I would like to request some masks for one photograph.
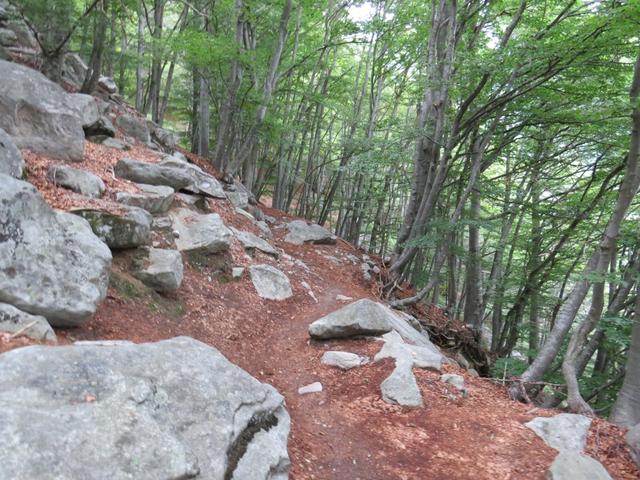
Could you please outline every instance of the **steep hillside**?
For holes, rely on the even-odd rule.
[[[129,274],[134,250],[114,251],[109,292],[92,320],[78,328],[56,331],[60,344],[83,340],[125,339],[137,342],[157,341],[185,334],[216,347],[228,358],[260,380],[276,387],[285,397],[292,421],[289,449],[292,463],[291,478],[302,479],[358,478],[363,479],[526,479],[543,478],[556,453],[523,424],[535,417],[555,414],[509,401],[503,387],[473,376],[454,364],[444,365],[443,372],[463,375],[467,391],[464,395],[450,385],[440,382],[437,372],[417,371],[416,376],[425,404],[424,408],[408,409],[383,402],[379,385],[394,367],[390,359],[345,371],[321,364],[321,355],[327,350],[342,350],[373,357],[382,345],[374,338],[316,341],[309,339],[308,324],[358,298],[375,298],[376,282],[365,282],[362,273],[362,254],[340,239],[336,245],[295,245],[285,241],[286,223],[294,218],[272,209],[257,207],[272,219],[272,245],[283,252],[279,260],[259,251],[249,255],[236,240],[228,253],[210,258],[185,257],[184,278],[179,289],[163,295],[155,292]],[[60,162],[24,149],[28,181],[34,183],[53,207],[62,209],[93,208],[119,209],[114,200],[116,192],[137,190],[132,183],[115,177],[112,169],[122,157],[155,163],[163,156],[138,142],[127,152],[86,142],[84,160],[72,166],[99,174],[107,188],[101,200],[90,200],[46,180],[47,168]],[[637,478],[620,431],[604,422],[595,421],[590,431],[587,451],[604,464],[617,479]],[[257,295],[246,269],[256,263],[272,264],[286,273],[290,280],[294,296],[282,301],[264,300]],[[203,198],[207,210],[220,214],[226,225],[261,235],[261,231],[246,214],[238,213],[229,201]],[[298,395],[298,388],[319,381],[324,388],[321,393]],[[215,174],[203,159],[187,154],[188,159]],[[231,267],[246,267],[239,279],[231,277]],[[153,245],[165,247],[168,239],[157,233]],[[125,138],[120,130],[115,138]]]

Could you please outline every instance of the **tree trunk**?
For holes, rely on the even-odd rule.
[[[95,90],[102,70],[105,40],[107,27],[107,18],[108,0],[101,0],[98,5],[97,11],[96,26],[90,63],[82,86],[80,90],[81,93],[90,94]]]
[[[631,342],[627,358],[624,381],[612,410],[611,420],[618,424],[630,427],[637,425],[640,421],[640,281],[637,287],[634,320]]]

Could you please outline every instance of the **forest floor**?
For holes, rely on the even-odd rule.
[[[454,365],[444,365],[444,371],[463,375],[470,394],[465,398],[439,380],[438,373],[414,370],[425,401],[425,408],[407,409],[387,404],[380,397],[380,384],[394,367],[388,360],[344,372],[321,364],[320,358],[326,350],[342,350],[373,356],[382,346],[377,338],[321,342],[311,341],[306,329],[311,322],[347,304],[336,300],[336,295],[376,299],[376,286],[364,282],[359,264],[351,263],[345,256],[359,252],[341,240],[335,245],[293,245],[284,241],[284,222],[293,218],[266,206],[263,211],[277,219],[272,243],[292,258],[303,261],[308,270],[290,261],[277,264],[290,278],[295,296],[282,302],[262,300],[256,293],[246,272],[240,281],[220,272],[221,263],[247,266],[253,263],[277,263],[258,251],[252,259],[237,245],[216,264],[195,260],[185,263],[185,274],[181,289],[163,296],[151,291],[127,274],[132,253],[125,251],[114,255],[111,284],[106,300],[101,304],[94,319],[80,328],[56,331],[61,345],[79,340],[124,339],[146,343],[185,334],[213,346],[259,380],[274,385],[285,398],[292,422],[289,444],[292,480],[325,479],[381,480],[386,479],[478,480],[543,479],[556,453],[523,424],[535,417],[560,413],[510,401],[504,387],[488,379],[476,378]],[[602,462],[616,480],[640,478],[623,440],[624,431],[601,420],[595,420],[589,435],[587,453]],[[93,171],[102,177],[108,188],[107,197],[127,187],[126,182],[114,178],[111,168],[121,156],[157,162],[155,154],[138,145],[127,153],[87,143],[85,161],[75,166]],[[54,207],[66,209],[85,205],[77,195],[45,182],[44,175],[51,160],[25,152],[30,179]],[[259,233],[251,221],[235,213],[227,201],[209,200],[211,210],[220,214],[228,226]],[[298,395],[298,388],[316,381],[323,383],[322,393]],[[28,343],[23,339],[0,338],[0,351]],[[191,159],[205,168],[204,160],[190,155]],[[312,296],[302,282],[309,284]]]

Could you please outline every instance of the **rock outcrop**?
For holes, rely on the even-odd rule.
[[[196,478],[227,480],[285,480],[288,476],[287,440],[291,423],[282,397],[273,387],[261,383],[230,362],[215,349],[188,337],[180,337],[156,343],[136,344],[125,342],[91,342],[61,347],[34,346],[11,351],[0,356],[0,474],[0,479],[33,480],[46,478],[168,480]]]
[[[273,300],[284,300],[291,297],[293,294],[288,277],[281,271],[269,265],[252,265],[249,269],[252,282],[259,296],[266,299]]]
[[[74,210],[73,213],[82,217],[88,221],[94,233],[112,249],[119,249],[134,248],[148,243],[152,220],[152,216],[146,211],[140,208],[121,206],[122,212],[111,212],[103,210],[86,209]]]
[[[0,174],[5,174],[20,179],[23,177],[25,164],[20,152],[12,140],[2,128],[0,128]]]
[[[138,183],[152,185],[162,185],[169,186],[177,190],[184,188],[192,183],[192,179],[188,172],[181,168],[165,165],[152,164],[131,159],[125,158],[117,162],[114,168],[114,172],[118,177]]]
[[[391,331],[383,336],[384,346],[374,357],[374,361],[379,361],[386,358],[391,358],[395,360],[395,367],[390,376],[382,382],[381,387],[382,398],[386,403],[396,404],[407,407],[423,407],[423,400],[413,372],[413,368],[423,368],[436,371],[440,371],[443,355],[421,346],[407,344],[399,333],[395,331]]]
[[[640,467],[640,424],[638,424],[630,429],[627,433],[625,437],[626,440],[631,452],[631,454],[636,464]]]
[[[108,247],[95,236],[86,220],[74,215],[53,211],[31,184],[0,174],[0,240],[0,302],[8,303],[28,313],[44,316],[53,326],[72,326],[84,323],[95,311],[97,306],[106,296],[111,256]]]
[[[249,232],[239,230],[231,227],[231,229],[235,236],[242,244],[245,249],[251,253],[256,250],[262,251],[262,252],[273,256],[277,258],[279,256],[279,252],[267,241]]]
[[[151,139],[149,130],[145,121],[137,118],[132,115],[125,114],[117,117],[116,122],[117,126],[123,130],[127,134],[143,144],[149,144]]]
[[[90,198],[98,198],[102,196],[106,189],[105,185],[101,178],[85,170],[76,169],[66,165],[51,165],[48,170],[47,175],[48,180],[55,184],[63,187]]]
[[[174,290],[180,287],[183,277],[183,264],[180,252],[172,250],[153,248],[146,248],[141,251],[139,256],[135,262],[136,266],[133,272],[133,276],[140,280],[146,285],[155,290],[160,292],[164,292]]]
[[[285,238],[285,241],[295,244],[300,245],[307,243],[318,244],[336,244],[336,237],[327,230],[319,225],[315,224],[308,224],[302,220],[295,220],[287,224],[288,232]]]
[[[49,80],[39,72],[24,66],[0,60],[0,128],[4,129],[19,148],[27,148],[37,153],[44,154],[57,159],[69,161],[79,161],[83,159],[84,143],[81,115],[70,105],[69,96],[61,87]]]
[[[569,451],[581,453],[584,449],[586,444],[588,432],[591,424],[591,419],[582,415],[564,413],[550,417],[538,417],[525,424],[529,428],[535,432],[550,447],[560,451]]]
[[[0,332],[10,333],[15,335],[21,334],[38,341],[56,342],[56,336],[53,330],[45,318],[39,315],[32,315],[22,311],[11,305],[4,303],[0,303]]]
[[[120,192],[116,193],[116,201],[123,204],[141,208],[152,214],[164,213],[169,210],[174,199],[174,189],[167,186],[137,184],[140,192],[136,193],[124,192]]]
[[[161,166],[172,168],[182,172],[190,177],[191,181],[188,185],[184,187],[185,191],[195,194],[203,195],[214,198],[226,198],[221,185],[216,178],[204,171],[196,165],[187,162],[175,156],[168,156],[160,162]]]
[[[217,253],[227,251],[231,245],[232,233],[224,224],[221,218],[218,214],[210,214],[202,215],[188,209],[182,208],[170,212],[169,216],[172,220],[174,229],[178,236],[175,241],[178,250],[187,252],[208,253]]]

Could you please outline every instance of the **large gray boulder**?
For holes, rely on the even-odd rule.
[[[252,265],[249,269],[252,282],[259,296],[266,299],[273,300],[284,300],[291,297],[293,294],[288,277],[281,271],[269,265]]]
[[[155,343],[135,344],[124,342],[91,342],[61,347],[34,346],[11,351],[0,356],[0,478],[16,480],[79,479],[88,480],[123,479],[150,480],[172,480],[196,478],[205,480],[284,480],[288,478],[289,461],[287,448],[290,420],[282,396],[271,386],[263,384],[229,361],[217,350],[191,338],[180,337]]]
[[[178,250],[187,252],[204,253],[217,253],[227,251],[231,245],[231,241],[233,236],[231,232],[224,224],[221,218],[218,214],[210,214],[202,215],[188,209],[182,208],[171,211],[169,215],[173,223],[173,227],[178,236],[175,241]]]
[[[61,87],[47,79],[44,75],[34,70],[18,64],[0,60],[0,127],[10,135],[19,148],[26,148],[54,158],[69,161],[79,161],[83,159],[84,141],[81,115],[69,103],[70,96]]]
[[[588,432],[591,424],[592,419],[582,415],[564,413],[550,417],[537,417],[524,425],[535,432],[550,447],[560,451],[568,451],[580,453],[584,450],[586,444]]]
[[[32,315],[16,308],[12,305],[0,302],[0,332],[15,334],[20,333],[28,337],[38,341],[46,341],[55,342],[57,337],[45,317],[38,315]]]
[[[96,99],[90,95],[77,93],[68,95],[68,102],[71,107],[76,110],[77,113],[80,118],[82,127],[84,131],[99,120],[100,116],[98,110]]]
[[[47,178],[50,182],[91,198],[98,198],[102,196],[106,189],[105,185],[101,178],[94,174],[85,170],[76,169],[65,165],[51,165],[48,169],[47,174]]]
[[[557,455],[548,472],[547,478],[550,480],[612,480],[612,478],[600,462],[590,457],[574,451],[564,451]]]
[[[111,254],[107,246],[95,236],[86,220],[74,215],[53,211],[31,184],[0,174],[0,276],[0,301],[11,304],[28,313],[45,316],[52,326],[74,326],[83,323],[94,313],[99,303],[106,297]]]
[[[137,247],[148,243],[153,218],[148,212],[140,208],[121,206],[122,211],[116,213],[103,210],[89,209],[84,209],[74,210],[73,213],[86,219],[89,223],[94,233],[112,249],[121,249]]]
[[[336,244],[336,237],[327,230],[319,225],[315,224],[308,224],[302,220],[295,220],[287,224],[288,232],[284,240],[297,245],[301,245],[306,243],[319,244]]]
[[[22,178],[24,174],[24,161],[20,152],[12,140],[2,128],[0,128],[0,173],[2,174],[9,175],[15,178]]]
[[[188,192],[215,198],[225,198],[225,193],[221,185],[216,178],[204,171],[198,166],[173,156],[169,156],[161,161],[160,165],[167,167],[173,168],[190,176],[192,182],[182,189]]]
[[[630,429],[627,433],[625,437],[630,449],[632,457],[638,466],[640,467],[640,424],[638,424]]]
[[[183,189],[192,183],[192,179],[188,171],[181,168],[176,168],[172,166],[161,165],[148,163],[126,158],[118,161],[114,168],[115,176],[138,183],[152,185],[160,185],[169,186],[177,190]]]
[[[262,251],[262,252],[273,256],[277,258],[279,256],[279,252],[267,241],[251,233],[252,232],[243,231],[230,227],[233,233],[247,251],[252,252],[256,250]]]
[[[146,285],[155,290],[160,292],[164,292],[178,289],[182,283],[183,275],[183,264],[180,251],[154,248],[144,248],[135,262],[136,266],[133,276],[141,281]]]
[[[174,199],[174,189],[167,186],[138,184],[137,186],[141,191],[136,193],[126,192],[120,192],[116,193],[116,201],[126,205],[142,208],[152,214],[162,213],[167,212],[170,208]]]
[[[125,134],[132,137],[145,145],[150,143],[150,133],[145,121],[128,114],[117,116],[116,125],[123,130]]]
[[[388,332],[392,330],[392,326],[389,320],[389,316],[391,311],[383,305],[368,299],[361,299],[329,314],[313,322],[309,327],[309,333],[313,338],[320,339],[341,338],[362,335],[379,335]]]

